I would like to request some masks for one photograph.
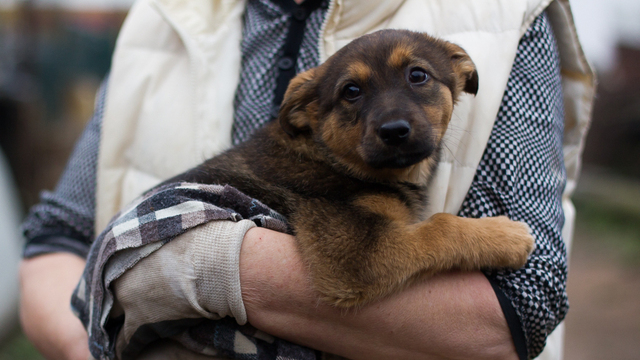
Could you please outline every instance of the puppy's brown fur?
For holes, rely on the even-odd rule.
[[[309,265],[314,285],[326,301],[341,307],[357,306],[389,294],[424,276],[452,269],[470,270],[497,267],[519,268],[525,263],[534,243],[527,226],[504,217],[468,219],[446,214],[437,214],[426,220],[420,218],[425,202],[425,187],[436,163],[442,139],[450,119],[455,102],[462,92],[476,94],[478,87],[478,77],[473,62],[461,47],[422,34],[405,31],[385,30],[355,40],[318,67],[298,75],[291,82],[282,105],[279,120],[259,131],[248,141],[171,180],[229,184],[264,203],[288,218],[304,261]]]

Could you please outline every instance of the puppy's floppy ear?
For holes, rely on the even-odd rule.
[[[291,80],[284,96],[284,99],[280,108],[279,117],[279,121],[281,126],[286,133],[293,137],[302,132],[310,130],[315,121],[316,109],[315,101],[317,97],[316,92],[317,85],[316,78],[317,70],[314,68],[299,74]]]
[[[479,83],[478,74],[474,63],[464,49],[457,45],[449,43],[448,48],[453,68],[454,71],[457,77],[457,94],[461,91],[476,95],[478,91]]]

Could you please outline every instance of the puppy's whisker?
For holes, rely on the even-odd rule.
[[[443,148],[447,150],[454,162],[456,162],[458,165],[462,165],[462,162],[457,159],[454,152],[453,152],[445,142],[442,143]]]
[[[449,126],[449,127],[448,131],[451,133],[470,133],[471,131],[466,129],[460,128],[458,128],[454,126]]]

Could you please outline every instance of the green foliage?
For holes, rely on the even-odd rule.
[[[595,233],[594,237],[616,251],[623,261],[629,265],[640,265],[640,213],[631,209],[616,206],[606,201],[601,201],[593,197],[583,196],[577,196],[574,200],[577,212],[577,220],[579,225]]]
[[[17,333],[8,339],[0,348],[0,360],[45,360],[22,333]]]

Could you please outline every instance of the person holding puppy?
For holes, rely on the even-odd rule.
[[[448,212],[470,217],[505,215],[530,224],[538,246],[525,267],[517,271],[449,273],[434,277],[354,313],[342,314],[339,310],[318,303],[291,236],[255,227],[250,222],[213,222],[189,232],[162,246],[122,276],[115,286],[128,317],[155,323],[182,317],[235,318],[238,324],[248,322],[263,332],[319,350],[349,358],[479,358],[498,359],[532,358],[541,353],[545,340],[566,314],[566,249],[562,234],[568,236],[572,217],[570,203],[563,202],[564,181],[575,182],[579,152],[588,117],[593,78],[572,32],[567,2],[521,1],[507,5],[490,2],[359,1],[325,2],[308,0],[300,5],[289,1],[252,0],[247,2],[143,0],[134,5],[120,35],[110,76],[98,97],[96,111],[55,192],[45,194],[25,223],[28,242],[22,267],[22,321],[28,337],[50,358],[88,358],[87,334],[68,309],[68,299],[79,278],[91,239],[119,209],[150,187],[249,137],[254,129],[275,118],[287,81],[296,73],[313,67],[354,38],[380,28],[407,28],[440,36],[465,48],[479,69],[480,85],[477,97],[467,96],[458,102],[448,134],[447,147],[430,188],[429,213]],[[138,327],[126,322],[118,341],[131,342]],[[127,294],[126,289],[162,289],[164,301],[150,302],[151,290]],[[193,278],[193,282],[173,291],[183,278]],[[144,283],[136,282],[142,275],[152,279]],[[169,345],[178,355],[180,345]],[[560,65],[569,76],[561,78]],[[161,272],[166,265],[173,273]]]

